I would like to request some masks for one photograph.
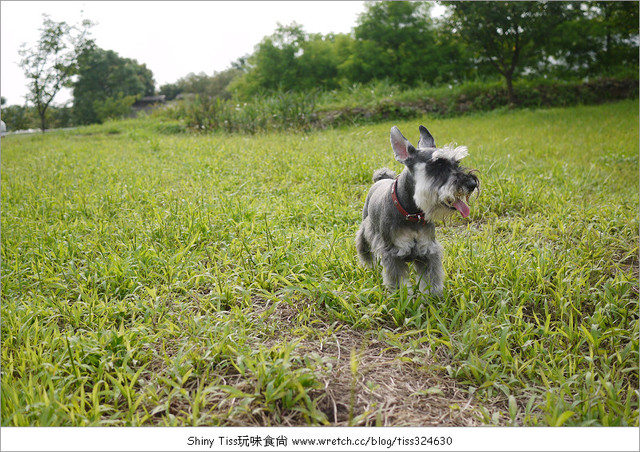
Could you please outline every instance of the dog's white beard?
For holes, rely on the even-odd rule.
[[[427,177],[425,163],[417,163],[414,168],[414,177],[416,181],[414,196],[414,200],[417,206],[424,212],[426,217],[431,221],[438,220],[442,220],[456,212],[442,204],[453,204],[456,198],[454,185],[449,180],[446,184],[439,188],[435,186],[435,181]],[[464,215],[463,212],[459,212]]]

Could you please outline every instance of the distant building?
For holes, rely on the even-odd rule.
[[[166,95],[157,95],[155,96],[147,96],[143,97],[138,100],[133,104],[132,108],[136,113],[143,110],[146,111],[153,109],[153,108],[163,104],[166,102]]]
[[[0,135],[3,136],[5,135],[7,130],[6,125],[4,121],[0,120]]]

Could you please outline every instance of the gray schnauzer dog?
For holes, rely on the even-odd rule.
[[[466,146],[448,145],[442,148],[436,148],[434,138],[424,126],[419,126],[420,138],[416,149],[403,135],[395,125],[391,130],[390,139],[396,160],[406,166],[399,176],[385,167],[373,173],[374,184],[367,195],[363,211],[363,220],[356,236],[356,246],[360,261],[365,266],[372,268],[377,258],[382,262],[384,284],[391,290],[399,289],[406,281],[409,263],[413,261],[421,293],[442,296],[444,273],[442,263],[443,249],[436,239],[434,221],[441,220],[457,211],[465,218],[471,213],[467,203],[471,193],[479,189],[479,181],[474,172],[461,167],[458,162],[468,154]]]

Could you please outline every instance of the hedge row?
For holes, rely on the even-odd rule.
[[[167,115],[184,123],[189,130],[206,131],[223,131],[237,133],[252,133],[275,130],[305,130],[357,124],[373,123],[391,119],[408,119],[426,115],[448,117],[509,107],[516,108],[533,108],[567,106],[582,104],[594,104],[638,97],[638,80],[628,79],[603,78],[584,82],[539,80],[515,82],[514,86],[516,105],[509,105],[506,89],[503,82],[481,83],[477,82],[434,88],[418,88],[401,91],[394,90],[387,95],[383,94],[361,105],[353,106],[357,101],[349,97],[349,92],[338,92],[320,96],[316,93],[281,93],[276,95],[257,97],[249,103],[239,103],[229,100],[195,98],[165,110]],[[340,102],[322,102],[320,98],[340,99]]]

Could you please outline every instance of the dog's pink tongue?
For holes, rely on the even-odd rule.
[[[467,218],[469,216],[470,212],[470,208],[461,200],[457,200],[453,205],[460,213],[461,214],[463,218]]]

